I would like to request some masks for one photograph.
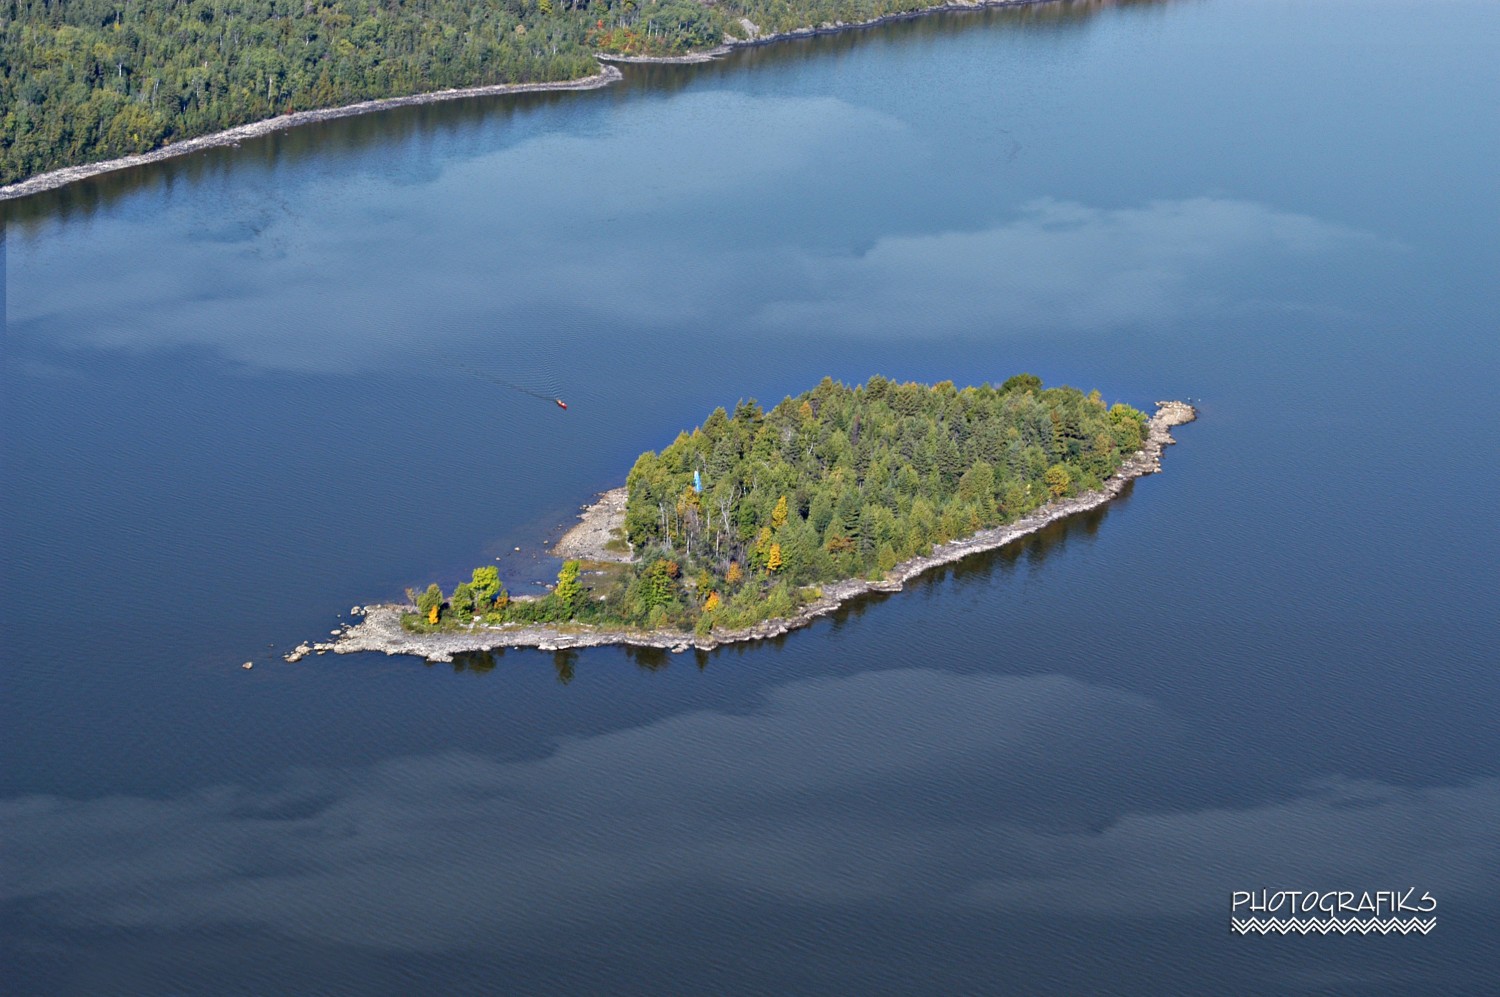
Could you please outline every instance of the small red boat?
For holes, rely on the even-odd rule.
[[[554,399],[557,406],[564,410],[568,408],[567,404],[563,400],[559,399]]]

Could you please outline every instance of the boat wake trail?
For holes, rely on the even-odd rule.
[[[505,344],[503,358],[467,360],[460,365],[466,373],[496,385],[565,408],[561,379],[557,374],[561,347],[543,336],[528,340],[519,338]]]

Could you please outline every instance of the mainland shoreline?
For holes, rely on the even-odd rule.
[[[979,9],[1036,5],[1054,2],[1058,0],[947,0],[943,2],[906,11],[894,12],[860,21],[837,21],[805,26],[763,35],[758,27],[743,17],[737,22],[748,37],[742,38],[730,36],[719,46],[677,56],[641,56],[595,53],[595,58],[605,64],[697,64],[710,62],[741,48],[762,46],[781,41],[826,35],[915,19],[937,13],[973,11]]]
[[[304,125],[372,113],[393,108],[428,104],[484,96],[557,91],[584,91],[602,88],[624,79],[616,64],[693,64],[713,61],[737,49],[870,27],[941,13],[1048,3],[1055,0],[947,0],[943,3],[855,22],[831,22],[763,35],[757,26],[743,19],[740,23],[748,38],[729,37],[719,46],[678,56],[635,56],[594,53],[601,70],[588,76],[565,81],[482,85],[394,97],[372,99],[338,107],[301,111],[264,119],[138,153],[99,162],[63,167],[0,187],[0,203],[53,190],[100,175],[220,147],[235,146],[245,140]]]
[[[1131,480],[1160,471],[1163,448],[1176,442],[1170,430],[1197,419],[1196,408],[1181,401],[1160,401],[1149,422],[1146,442],[1098,490],[1047,504],[1018,520],[941,545],[928,554],[901,562],[881,580],[849,579],[821,586],[822,595],[789,617],[763,621],[751,627],[731,630],[715,628],[707,637],[675,629],[641,631],[572,625],[562,628],[545,625],[475,623],[449,631],[422,634],[407,631],[401,624],[401,614],[416,611],[411,605],[389,604],[363,607],[364,620],[339,632],[335,641],[301,645],[285,658],[295,662],[309,653],[347,653],[380,652],[390,655],[412,655],[434,662],[452,661],[453,654],[524,646],[544,651],[612,645],[625,645],[683,652],[691,648],[707,652],[725,644],[771,639],[807,625],[853,599],[874,592],[900,592],[906,582],[930,570],[981,552],[994,550],[1060,520],[1097,508],[1116,498]],[[595,531],[610,532],[612,511],[599,512],[606,502],[620,502],[621,488],[606,493],[580,517]]]
[[[614,66],[601,64],[599,73],[567,81],[484,85],[363,101],[339,107],[296,112],[265,119],[202,136],[172,143],[144,153],[133,154],[105,161],[60,168],[0,187],[0,201],[16,199],[54,189],[110,172],[153,163],[214,148],[238,145],[242,141],[303,125],[362,115],[399,107],[415,106],[485,96],[556,91],[582,91],[602,88],[623,79],[621,71]]]

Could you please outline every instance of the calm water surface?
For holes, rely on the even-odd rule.
[[[1492,945],[1500,904],[1500,696],[1494,391],[1500,294],[1500,6],[1485,0],[1207,0],[949,16],[745,53],[706,67],[629,69],[626,84],[597,93],[418,108],[296,131],[7,205],[3,411],[3,905],[0,975],[12,993],[1500,993]],[[698,655],[512,652],[441,665],[363,655],[281,662],[284,649],[340,625],[342,611],[498,558],[513,584],[550,577],[541,542],[647,450],[742,396],[773,402],[831,375],[981,382],[1025,370],[1137,404],[1191,395],[1203,409],[1165,465],[1109,509],[850,609],[778,644]],[[1228,931],[1232,891],[1407,889],[1437,898],[1439,927],[1425,938],[1245,938]],[[568,399],[567,413],[505,384]]]

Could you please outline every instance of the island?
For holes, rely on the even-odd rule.
[[[1017,374],[997,386],[899,383],[878,376],[854,387],[825,378],[817,387],[766,410],[752,400],[719,410],[659,452],[642,453],[621,487],[605,493],[557,545],[562,567],[547,595],[511,597],[493,564],[481,567],[447,593],[435,583],[403,603],[362,607],[363,619],[339,632],[335,641],[301,645],[285,657],[293,662],[312,652],[409,654],[440,662],[462,652],[524,646],[548,650],[619,643],[684,651],[779,636],[870,592],[895,592],[924,571],[1003,544],[1113,499],[1132,479],[1157,471],[1172,428],[1197,418],[1195,408],[1182,402],[1160,401],[1154,415],[1069,387],[1046,388],[1033,374]]]

